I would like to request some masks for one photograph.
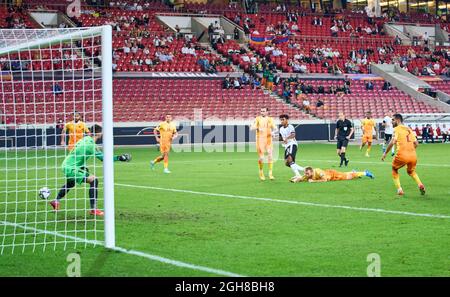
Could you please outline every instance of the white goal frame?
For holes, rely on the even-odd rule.
[[[38,48],[41,44],[46,46],[63,41],[76,41],[95,34],[101,35],[101,58],[102,98],[102,115],[103,151],[104,157],[103,164],[104,218],[104,246],[107,248],[115,248],[115,237],[114,182],[113,149],[113,96],[112,92],[113,88],[112,81],[112,28],[108,25],[85,28],[78,28],[72,32],[67,33],[44,38],[0,48],[0,55],[17,52],[26,49]],[[47,29],[25,29],[28,31],[43,31]]]

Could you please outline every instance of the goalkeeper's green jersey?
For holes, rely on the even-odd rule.
[[[87,162],[91,157],[95,157],[102,161],[103,161],[103,152],[99,150],[94,140],[91,136],[86,136],[77,142],[74,148],[64,160],[62,166],[64,168],[77,168],[85,166]]]

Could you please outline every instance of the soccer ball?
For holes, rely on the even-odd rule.
[[[42,199],[47,199],[50,195],[51,193],[49,188],[45,187],[44,187],[39,190],[39,197]]]

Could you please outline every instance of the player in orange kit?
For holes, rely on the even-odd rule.
[[[305,170],[304,176],[299,177],[293,180],[293,182],[319,182],[338,181],[351,180],[366,176],[372,179],[374,178],[373,174],[368,170],[361,172],[340,172],[335,170],[327,169],[323,170],[318,168],[306,167]]]
[[[154,129],[156,140],[160,145],[160,149],[161,155],[154,159],[151,163],[151,168],[153,171],[155,164],[156,164],[163,160],[164,162],[164,173],[171,173],[168,168],[169,159],[168,159],[171,146],[173,139],[177,137],[177,133],[176,126],[172,121],[172,117],[170,114],[166,114],[165,121],[162,122]],[[159,132],[159,138],[157,132]]]
[[[263,169],[263,165],[265,153],[267,153],[268,159],[269,175],[269,179],[272,180],[274,179],[272,168],[273,168],[273,155],[272,134],[276,128],[273,118],[268,116],[268,109],[269,108],[265,107],[260,109],[260,116],[256,117],[254,122],[250,129],[252,130],[256,130],[256,147],[259,158],[258,160],[259,172],[259,176],[261,180],[265,180]]]
[[[363,135],[362,140],[360,147],[360,151],[367,143],[367,148],[365,156],[368,157],[371,149],[373,138],[373,129],[375,128],[376,133],[375,135],[375,139],[377,139],[378,131],[377,129],[375,120],[373,119],[372,118],[371,112],[370,111],[366,113],[366,118],[361,121],[363,131]]]
[[[386,152],[389,152],[393,145],[395,144],[397,148],[397,153],[392,162],[392,172],[394,183],[397,188],[397,194],[402,195],[404,194],[400,181],[398,170],[406,165],[407,167],[407,172],[414,180],[417,184],[420,192],[423,196],[425,193],[425,188],[416,172],[417,157],[416,150],[418,143],[417,139],[413,131],[408,127],[403,124],[403,117],[399,114],[394,114],[393,119],[394,131],[394,135],[382,157],[382,161],[384,161],[386,157]]]
[[[69,134],[69,138],[68,149],[70,152],[74,148],[76,143],[83,138],[85,134],[89,134],[90,132],[86,124],[82,121],[81,120],[81,115],[79,112],[75,111],[74,113],[74,117],[73,121],[66,123],[62,132],[61,141],[61,146],[65,146],[66,138],[66,133]]]

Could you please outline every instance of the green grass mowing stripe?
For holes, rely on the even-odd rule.
[[[308,202],[292,200],[286,200],[262,197],[245,196],[239,195],[228,194],[218,193],[214,193],[195,191],[180,189],[166,188],[150,186],[134,185],[128,184],[116,183],[115,185],[119,186],[163,191],[176,192],[199,195],[220,197],[252,200],[263,201],[292,204],[302,205],[316,207],[331,208],[352,210],[359,211],[374,212],[390,214],[404,215],[408,216],[425,217],[445,219],[450,219],[450,215],[437,214],[419,213],[403,211],[390,210],[375,208],[369,208],[340,205],[325,204]]]
[[[120,247],[115,247],[110,250],[141,257],[167,264],[179,267],[188,268],[194,270],[202,271],[218,275],[226,276],[231,277],[244,277],[238,274],[222,270],[183,262],[158,256],[134,250],[130,250]],[[33,231],[36,233],[51,235],[57,237],[90,244],[104,246],[103,242],[95,240],[90,240],[73,236],[61,234],[57,232],[38,229],[37,228],[29,227],[20,224],[2,221],[0,221],[0,225],[11,226],[17,228],[21,228],[28,231]]]
[[[241,158],[232,158],[228,159],[212,159],[182,160],[176,160],[170,162],[182,164],[186,163],[211,162],[215,162],[238,161],[254,161],[258,159],[256,158],[251,159],[247,158],[239,159]],[[384,162],[380,160],[379,162],[369,161],[354,161],[350,158],[350,163],[361,164],[385,165],[391,165],[391,162],[388,160]],[[306,160],[301,159],[302,155],[297,158],[299,159],[298,163],[306,161],[315,162],[339,163],[339,160],[314,159],[310,159]],[[418,166],[433,167],[450,167],[450,164],[437,164],[419,163]],[[146,163],[150,164],[150,161],[138,162],[133,161],[133,163],[141,164]],[[280,162],[284,160],[279,159]]]

